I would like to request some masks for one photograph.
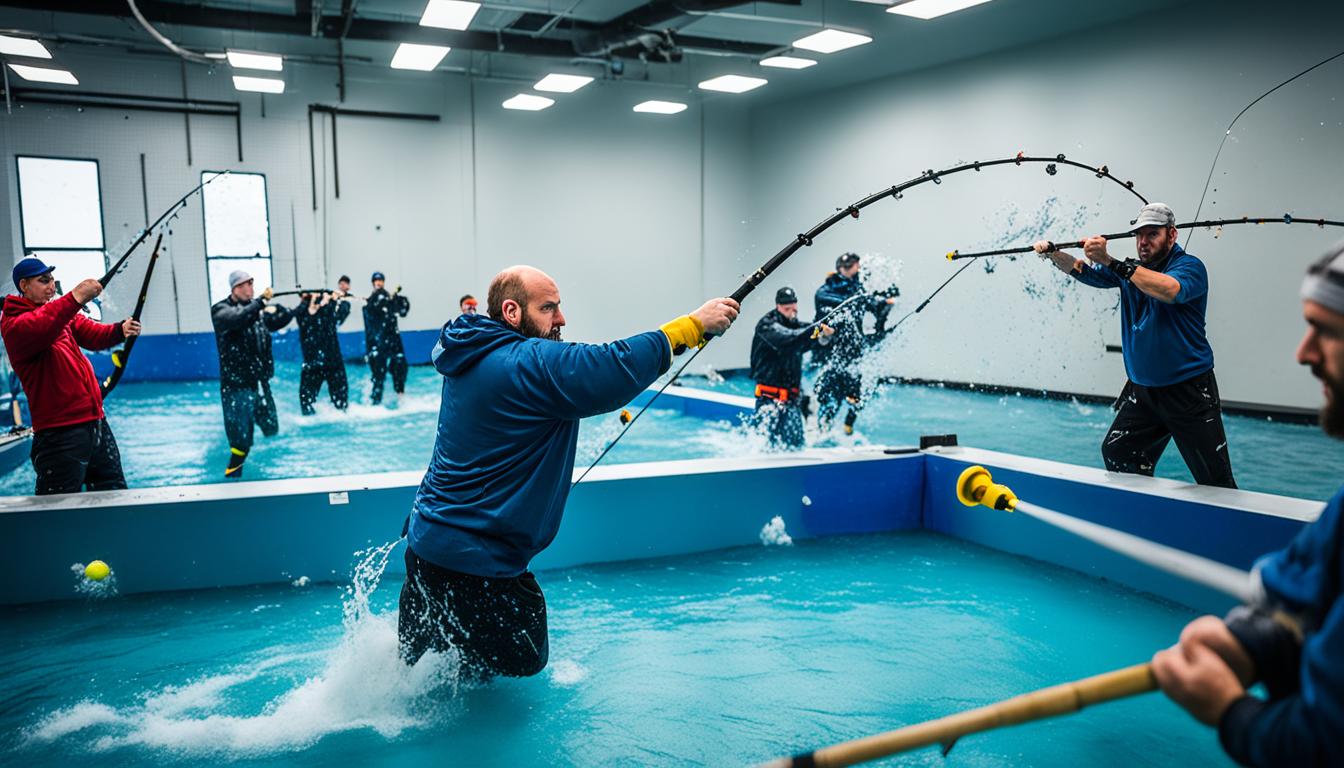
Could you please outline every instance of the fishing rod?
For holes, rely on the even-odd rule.
[[[1211,228],[1242,224],[1263,224],[1272,223],[1295,224],[1313,224],[1320,228],[1328,226],[1344,227],[1344,221],[1319,218],[1296,218],[1289,213],[1278,217],[1245,217],[1230,219],[1195,221],[1173,225],[1177,229]],[[964,253],[956,250],[946,253],[947,260],[972,259],[993,256],[1034,253],[1034,246],[1022,246],[1002,249],[969,253]],[[1062,243],[1048,242],[1047,252],[1053,252],[1066,248],[1082,247],[1085,241],[1080,240]],[[1131,238],[1137,236],[1134,231],[1100,235],[1107,240]]]
[[[1233,128],[1241,118],[1245,114],[1258,103],[1276,91],[1318,68],[1334,60],[1344,56],[1343,50],[1291,76],[1263,93],[1250,102],[1235,116],[1226,129],[1210,167],[1195,214],[1196,219],[1200,214],[1219,159]],[[1191,230],[1186,239],[1187,248],[1194,230]]]
[[[1033,691],[978,708],[771,761],[760,768],[839,768],[937,744],[945,757],[961,737],[1000,728],[1070,714],[1088,706],[1152,692],[1158,688],[1150,663],[1143,663],[1110,672]],[[1250,603],[1254,595],[1251,576],[1244,571],[1193,554],[1021,501],[1008,487],[994,482],[988,470],[980,466],[968,466],[959,476],[956,485],[957,500],[969,507],[984,506],[994,510],[1024,513],[1040,521],[1075,534],[1118,553]],[[1291,622],[1287,616],[1278,616],[1277,621]]]
[[[1063,153],[1052,156],[1029,156],[1020,151],[1011,157],[965,163],[937,171],[930,169],[915,177],[868,196],[848,206],[841,208],[806,232],[800,234],[753,273],[730,296],[740,303],[771,274],[801,248],[811,246],[817,237],[845,218],[858,219],[863,209],[883,199],[900,200],[906,190],[928,183],[940,185],[945,177],[969,171],[979,172],[983,169],[1008,165],[1019,167],[1025,164],[1045,164],[1046,174],[1056,176],[1060,165],[1090,171],[1099,179],[1105,179],[1120,186],[1146,204],[1149,200],[1136,190],[1133,181],[1123,181],[1112,174],[1107,165],[1094,166],[1067,159]],[[572,484],[571,488],[581,482],[615,445],[671,383],[677,380],[714,335],[706,334],[704,342],[634,416]],[[963,266],[912,312],[886,332],[891,332],[910,316],[921,311],[943,288],[964,271]],[[676,356],[685,352],[684,346],[672,350]]]
[[[159,216],[150,226],[146,227],[131,245],[98,282],[105,288],[110,281],[122,268],[132,254],[147,238],[157,227],[186,204],[193,195],[218,178],[228,175],[231,172],[227,170],[216,174],[203,181],[185,194]]]
[[[114,389],[124,373],[130,355],[140,335],[136,335],[125,339],[123,346],[120,350],[113,351],[111,355],[114,369],[100,385],[101,397],[106,398]],[[137,302],[131,316],[132,320],[139,321],[143,309],[146,302],[149,287],[155,265],[159,257],[163,234],[161,230],[156,239],[148,264]]]

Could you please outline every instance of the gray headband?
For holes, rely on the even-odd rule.
[[[1324,256],[1309,268],[1301,290],[1302,298],[1319,304],[1336,313],[1344,315],[1344,241],[1333,246]]]

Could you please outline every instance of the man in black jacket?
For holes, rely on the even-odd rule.
[[[386,374],[390,371],[394,390],[399,395],[404,393],[408,367],[399,333],[397,318],[407,316],[410,306],[408,299],[400,294],[400,287],[396,293],[389,294],[385,289],[385,276],[380,272],[373,272],[372,277],[373,292],[367,300],[363,312],[365,327],[366,351],[372,379],[370,402],[376,404],[381,402]]]
[[[350,315],[350,303],[331,293],[313,294],[301,294],[301,302],[293,311],[299,331],[303,362],[300,379],[299,396],[302,414],[309,415],[315,413],[314,404],[324,381],[327,385],[330,399],[337,409],[344,410],[348,407],[348,382],[336,328]]]
[[[270,437],[278,433],[278,418],[269,382],[275,373],[270,333],[286,326],[292,317],[292,310],[276,305],[266,305],[272,294],[270,287],[264,290],[260,298],[254,298],[253,277],[245,271],[235,270],[229,276],[231,295],[212,306],[211,312],[219,356],[221,395],[226,433],[230,444],[230,456],[225,475],[235,479],[241,477],[243,464],[253,443],[253,425],[259,425],[264,435]]]
[[[756,383],[756,419],[769,433],[772,446],[792,449],[801,448],[804,443],[804,421],[800,388],[801,382],[802,356],[805,352],[829,344],[834,329],[822,324],[805,324],[798,319],[797,295],[791,287],[781,287],[776,294],[776,307],[758,320],[751,348],[751,374]]]
[[[867,294],[860,276],[860,257],[854,253],[846,253],[837,258],[835,272],[830,273],[816,292],[814,301],[817,321],[833,313],[832,323],[837,329],[836,341],[823,355],[813,354],[813,363],[824,366],[816,384],[820,427],[825,431],[844,404],[849,406],[844,423],[844,432],[851,435],[862,403],[862,378],[856,366],[870,346],[885,337],[887,317],[900,292],[893,287],[877,294]],[[875,334],[866,334],[863,327],[865,318],[870,312],[876,319]]]

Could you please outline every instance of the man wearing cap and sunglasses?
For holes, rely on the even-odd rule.
[[[460,315],[476,315],[478,312],[478,300],[473,296],[468,294],[461,297],[459,304]]]
[[[101,390],[92,366],[79,349],[104,350],[140,333],[140,323],[131,318],[115,324],[98,323],[81,314],[81,309],[104,290],[94,278],[81,281],[67,294],[57,297],[53,269],[34,256],[27,256],[16,264],[11,274],[19,295],[6,296],[0,321],[0,331],[14,369],[28,395],[34,435],[31,458],[36,474],[36,495],[126,488],[118,447],[103,410]]]
[[[1108,471],[1152,475],[1163,450],[1173,438],[1197,484],[1235,488],[1215,376],[1213,354],[1204,331],[1209,285],[1205,265],[1178,245],[1174,213],[1165,203],[1145,204],[1132,224],[1138,259],[1117,260],[1107,253],[1105,237],[1095,236],[1084,240],[1084,253],[1090,264],[1057,249],[1048,241],[1036,242],[1033,249],[1082,284],[1101,289],[1120,289],[1122,349],[1128,379],[1115,406],[1116,416],[1102,444],[1102,455]]]
[[[757,420],[768,432],[772,447],[795,449],[804,446],[804,418],[801,393],[802,356],[805,352],[830,343],[834,330],[825,324],[805,324],[798,319],[798,298],[793,288],[785,286],[776,292],[776,307],[761,318],[756,325],[750,356],[752,378],[757,382],[755,390]]]
[[[377,404],[381,403],[386,375],[390,372],[394,391],[398,396],[404,393],[408,367],[399,331],[397,317],[406,317],[410,308],[409,300],[400,293],[400,287],[393,294],[385,290],[385,274],[375,271],[371,277],[373,291],[367,300],[363,312],[365,327],[366,353],[372,380],[370,403]]]
[[[260,426],[264,436],[271,437],[279,432],[278,418],[269,382],[275,373],[270,334],[288,324],[293,316],[292,311],[282,306],[265,304],[272,297],[272,288],[266,288],[259,298],[254,298],[254,278],[242,269],[229,274],[230,295],[212,306],[211,311],[219,357],[221,396],[225,427],[230,446],[230,456],[224,475],[231,479],[241,478],[244,463],[253,443],[254,425]]]

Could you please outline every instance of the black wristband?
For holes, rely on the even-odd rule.
[[[1132,276],[1139,265],[1138,261],[1131,259],[1123,261],[1118,260],[1114,260],[1107,266],[1110,270],[1123,280],[1129,281]]]

